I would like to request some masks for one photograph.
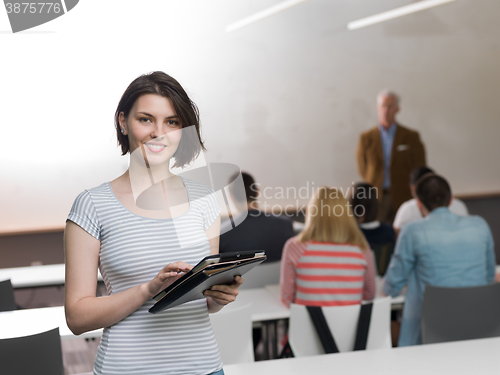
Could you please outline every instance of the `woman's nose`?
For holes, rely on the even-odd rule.
[[[166,133],[167,132],[165,128],[162,124],[155,124],[151,133],[151,137],[154,139],[155,138],[159,138],[163,137]]]

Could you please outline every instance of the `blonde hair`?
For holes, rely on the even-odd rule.
[[[368,250],[369,246],[352,213],[352,209],[343,195],[338,189],[321,186],[313,195],[308,203],[305,229],[296,237],[299,242],[315,241],[320,242],[346,244],[357,246],[362,250]]]

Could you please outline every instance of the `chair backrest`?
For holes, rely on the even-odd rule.
[[[14,296],[13,288],[10,279],[0,282],[0,311],[11,311],[17,309]]]
[[[279,284],[280,280],[281,261],[267,262],[267,261],[255,267],[244,275],[243,276],[244,282],[239,289],[263,288],[267,285]]]
[[[295,357],[311,356],[325,353],[323,347],[305,306],[292,304],[290,311],[289,342]],[[323,307],[322,310],[333,337],[340,352],[345,352],[352,351],[354,348],[360,309],[360,305],[351,305],[347,306]],[[385,297],[373,301],[373,306],[366,350],[385,348],[391,348],[390,318],[391,308],[391,297]]]
[[[0,340],[0,366],[2,374],[26,374],[49,375],[64,375],[61,345],[59,328],[33,335]]]
[[[253,340],[251,313],[251,304],[247,304],[242,306],[233,307],[231,303],[215,314],[210,314],[210,319],[215,336],[224,365],[242,363],[254,362]]]
[[[383,244],[370,244],[373,251],[377,270],[378,275],[384,276],[387,269],[389,265],[395,246],[395,242],[391,242]]]
[[[500,283],[488,285],[475,287],[452,288],[444,287],[426,286],[422,310],[421,323],[422,343],[434,343],[492,337],[500,336]]]

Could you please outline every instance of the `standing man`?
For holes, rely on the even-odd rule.
[[[418,132],[402,126],[396,122],[396,115],[399,111],[399,98],[397,94],[388,90],[382,90],[377,97],[377,109],[379,124],[375,127],[361,134],[358,145],[357,154],[358,171],[364,180],[378,189],[379,208],[379,220],[391,224],[400,205],[404,202],[412,198],[411,192],[408,183],[410,173],[414,168],[426,165],[425,151]]]

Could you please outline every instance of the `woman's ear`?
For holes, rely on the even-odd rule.
[[[124,135],[127,135],[128,132],[127,129],[126,119],[124,115],[124,112],[120,112],[119,115],[119,124],[121,129],[121,133]]]

